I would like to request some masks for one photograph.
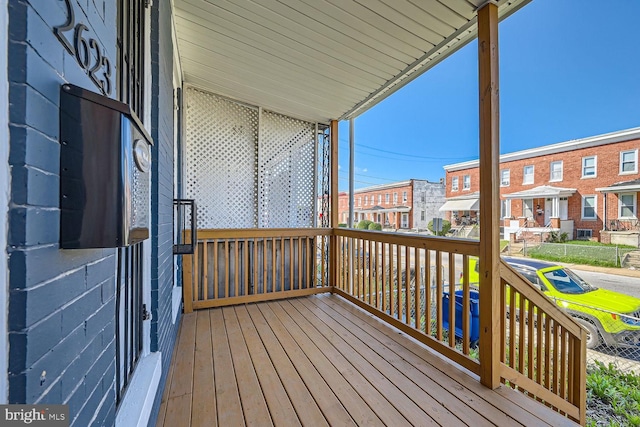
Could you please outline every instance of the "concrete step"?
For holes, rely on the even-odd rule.
[[[625,255],[621,262],[622,266],[626,268],[631,268],[640,269],[640,250],[636,250],[630,252],[626,254]]]

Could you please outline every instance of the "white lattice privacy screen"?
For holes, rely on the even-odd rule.
[[[186,91],[186,165],[187,197],[196,200],[198,213],[197,228],[306,227],[313,226],[316,182],[315,171],[316,124],[310,123],[238,103],[189,87]]]

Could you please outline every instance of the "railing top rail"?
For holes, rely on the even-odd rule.
[[[330,236],[333,231],[329,228],[255,228],[250,228],[246,229],[198,229],[198,240],[205,240],[210,239],[243,238],[295,237],[305,237]]]
[[[534,287],[520,274],[507,263],[501,259],[501,269],[500,274],[502,279],[531,302],[543,310],[548,314],[553,317],[554,321],[559,323],[563,328],[576,337],[581,337],[582,328],[569,314],[564,311],[538,289]]]
[[[376,231],[370,231],[335,228],[333,233],[338,236],[363,239],[386,243],[394,244],[431,250],[437,250],[445,252],[464,254],[474,256],[479,256],[479,241],[457,238],[446,238],[430,236],[418,236]]]

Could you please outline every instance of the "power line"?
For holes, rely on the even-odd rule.
[[[371,178],[383,180],[391,182],[395,182],[399,180],[397,180],[373,176],[366,174],[353,173],[355,174],[353,175],[362,176],[367,178]]]
[[[401,156],[431,160],[471,160],[471,157],[444,157],[422,156],[418,155],[380,149],[363,144],[356,143],[355,145],[367,149],[372,150],[394,155]],[[348,144],[349,142],[344,139],[338,139],[342,142]],[[362,154],[366,154],[373,155],[368,153],[361,153]]]

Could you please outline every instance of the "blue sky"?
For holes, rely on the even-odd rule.
[[[640,126],[640,35],[637,22],[640,12],[640,0],[535,0],[502,22],[499,27],[500,73],[501,154],[510,152]],[[478,158],[477,43],[474,41],[402,89],[355,120],[355,188],[413,178],[436,181],[444,176],[444,165]],[[348,122],[341,122],[339,129],[339,186],[341,190],[348,190]]]

